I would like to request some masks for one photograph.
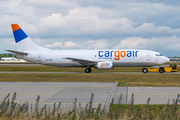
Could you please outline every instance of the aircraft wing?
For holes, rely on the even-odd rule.
[[[83,59],[73,58],[66,57],[68,58],[64,58],[64,59],[68,59],[73,61],[76,62],[77,62],[83,65],[96,65],[98,63],[95,61],[87,60]]]
[[[10,50],[4,50],[6,51],[17,54],[28,55],[28,53],[18,51]]]

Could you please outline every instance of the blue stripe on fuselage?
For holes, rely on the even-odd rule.
[[[17,30],[13,32],[16,43],[17,43],[22,40],[28,37],[24,32],[22,29],[18,29],[20,30]]]

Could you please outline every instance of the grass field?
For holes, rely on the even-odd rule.
[[[84,68],[61,68],[57,67],[41,66],[26,66],[17,65],[13,66],[0,66],[0,71],[24,71],[43,72],[41,73],[11,73],[13,74],[5,73],[1,73],[0,76],[0,81],[3,82],[115,82],[117,78],[117,82],[119,82],[118,86],[162,86],[163,81],[165,84],[165,86],[180,87],[180,81],[179,83],[180,74],[153,74],[149,73],[145,74],[139,73],[140,74],[126,73],[100,73],[103,72],[109,72],[107,71],[114,72],[140,72],[142,68],[140,67],[127,67],[129,68],[122,67],[116,68],[113,70],[109,70],[105,71],[93,69],[91,70],[96,73],[85,74],[87,73],[51,73],[53,74],[47,73],[42,73],[45,72],[84,72]]]
[[[117,104],[114,104],[114,100],[113,98],[108,108],[105,106],[101,104],[98,104],[98,107],[93,107],[94,94],[91,94],[91,97],[89,103],[87,103],[86,107],[81,107],[81,103],[77,104],[77,97],[73,103],[73,107],[66,108],[65,112],[61,106],[61,102],[57,103],[54,103],[54,107],[51,109],[46,105],[43,106],[45,107],[40,108],[39,105],[40,96],[37,97],[36,102],[33,109],[32,105],[30,105],[26,102],[22,104],[20,104],[16,103],[16,93],[14,93],[10,102],[9,95],[9,94],[1,101],[0,106],[0,120],[54,120],[179,120],[180,118],[180,106],[178,105],[179,95],[177,97],[172,105],[169,104],[169,102],[165,105],[149,105],[151,98],[148,98],[147,103],[146,105],[134,105],[134,94],[132,94],[131,100],[129,104],[121,104],[122,96],[120,96]]]
[[[118,86],[162,86],[163,81],[165,84],[165,86],[169,86],[180,87],[180,84],[179,79],[180,75],[178,74],[113,74],[107,73],[109,74],[97,73],[87,74],[83,73],[71,74],[67,73],[59,74],[49,74],[45,73],[37,74],[39,73],[31,74],[27,73],[23,74],[10,74],[2,73],[4,74],[0,74],[0,81],[3,82],[115,82],[116,78],[118,83],[119,82]]]

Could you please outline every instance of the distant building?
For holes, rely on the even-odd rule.
[[[0,59],[2,60],[0,61],[18,61],[18,59],[13,57],[5,57]]]
[[[170,62],[180,62],[180,58],[169,58],[170,60]]]

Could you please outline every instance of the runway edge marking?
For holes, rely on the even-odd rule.
[[[111,101],[113,97],[118,83],[114,83],[114,85],[113,85],[107,98],[105,103],[107,111],[109,108],[109,106]]]

